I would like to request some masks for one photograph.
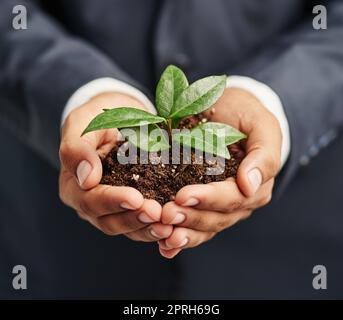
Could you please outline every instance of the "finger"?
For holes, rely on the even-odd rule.
[[[145,200],[143,206],[137,211],[127,211],[108,215],[97,218],[94,222],[98,228],[106,234],[111,236],[130,233],[136,231],[145,227],[149,224],[160,221],[161,214],[162,208],[159,203],[153,200]]]
[[[175,227],[170,237],[166,239],[158,242],[165,250],[175,249],[179,249],[192,248],[197,246],[213,238],[216,233],[212,232],[206,232],[198,231],[187,228],[179,227]]]
[[[60,182],[60,199],[67,205],[82,213],[91,217],[98,217],[109,214],[129,210],[138,210],[143,206],[144,200],[143,195],[136,189],[129,187],[119,187],[104,185],[99,185],[89,191],[82,190],[76,181],[71,175],[64,171],[61,175]]]
[[[134,232],[127,233],[126,236],[132,240],[136,241],[151,242],[155,242],[159,240],[167,238],[172,234],[173,228],[171,225],[166,225],[159,223],[154,223],[149,226]]]
[[[192,185],[182,188],[177,194],[175,200],[175,204],[185,207],[194,207],[202,210],[217,211],[226,213],[233,212],[238,210],[255,209],[265,205],[271,201],[272,195],[272,191],[274,183],[274,179],[270,180],[262,185],[256,194],[252,197],[246,198],[241,192],[236,182],[232,177],[224,181],[210,183],[206,185]]]
[[[251,119],[250,125],[245,126],[251,130],[246,131],[248,135],[246,147],[247,156],[243,160],[239,167],[237,175],[237,182],[241,190],[248,198],[255,194],[262,184],[275,177],[280,169],[282,136],[279,123],[273,115],[264,113],[260,122],[258,119]]]
[[[162,256],[168,259],[172,259],[173,258],[177,255],[183,250],[181,249],[173,249],[165,250],[167,249],[162,249],[160,245],[159,247],[159,251]]]
[[[225,212],[233,211],[244,207],[248,200],[240,191],[234,179],[232,178],[221,182],[217,182],[201,185],[190,185],[183,188],[176,194],[175,202],[181,206],[189,206],[199,208],[197,209],[213,210]]]
[[[103,147],[107,145],[106,149],[108,151],[113,147],[116,140],[116,130],[106,130],[93,132],[81,137],[82,129],[77,124],[77,119],[68,118],[64,125],[59,154],[62,166],[63,167],[75,176],[79,184],[83,189],[87,190],[95,186],[100,182],[102,175],[102,166],[98,150],[100,147],[102,154],[104,151]]]
[[[221,213],[212,211],[208,211],[200,210],[189,207],[181,207],[172,202],[170,202],[163,207],[161,221],[165,224],[169,224],[192,229],[197,231],[212,232],[218,233],[234,225],[241,220],[248,218],[251,214],[251,210],[240,211],[232,213]]]

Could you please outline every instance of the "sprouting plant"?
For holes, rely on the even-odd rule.
[[[169,65],[163,73],[156,88],[156,101],[157,115],[138,109],[130,107],[120,107],[112,109],[106,109],[92,120],[82,134],[83,135],[89,132],[104,129],[116,128],[121,129],[126,128],[130,128],[135,137],[128,135],[127,137],[129,141],[145,151],[156,152],[169,149],[171,141],[175,141],[186,146],[229,159],[230,155],[227,146],[246,138],[247,136],[229,125],[213,122],[200,123],[195,129],[183,131],[175,130],[183,118],[201,113],[210,108],[222,95],[226,87],[227,76],[210,76],[197,81],[190,85],[184,73],[177,66]],[[143,127],[147,128],[143,137],[139,134]],[[215,138],[210,140],[205,137],[209,133]],[[149,134],[153,131],[157,131],[158,134]],[[218,148],[219,140],[222,145]],[[163,133],[167,131],[166,135]]]

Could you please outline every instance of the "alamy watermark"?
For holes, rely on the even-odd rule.
[[[25,30],[28,28],[27,21],[27,10],[26,6],[18,4],[13,7],[12,12],[14,16],[12,21],[12,25],[15,30]],[[328,23],[327,10],[326,6],[322,5],[316,5],[315,7],[314,5],[312,12],[315,16],[313,19],[312,25],[315,30],[326,30],[328,27]]]
[[[313,19],[313,23],[312,24],[314,29],[317,30],[325,30],[328,28],[328,24],[327,9],[324,5],[318,5],[314,7],[312,13],[316,15],[315,16]]]
[[[312,285],[315,290],[327,290],[327,268],[323,265],[315,265],[312,271],[313,275],[315,275],[312,282]]]
[[[12,25],[13,29],[18,30],[25,30],[28,28],[27,23],[27,8],[23,5],[17,5],[13,7],[12,12],[14,16],[12,21]]]
[[[312,281],[312,285],[313,289],[318,290],[327,290],[328,288],[328,275],[327,268],[323,265],[317,265],[313,267],[312,272],[314,276]],[[12,285],[13,289],[18,290],[25,290],[28,288],[27,283],[27,270],[25,266],[23,265],[17,265],[13,267],[12,272],[14,276],[12,280]]]
[[[14,276],[12,280],[12,283],[13,289],[18,290],[26,290],[27,288],[27,270],[25,266],[23,265],[15,265],[12,270],[12,274],[14,274]]]
[[[225,169],[225,160],[229,154],[225,140],[225,129],[221,129],[208,131],[195,128],[191,130],[187,129],[173,129],[170,136],[166,129],[158,128],[150,131],[147,126],[141,126],[139,130],[128,128],[120,130],[119,141],[123,142],[117,152],[117,158],[119,163],[124,165],[129,164],[167,164],[178,165],[180,164],[189,165],[193,164],[198,165],[208,164],[206,171],[206,175],[219,175],[223,173]],[[207,152],[201,151],[205,149],[203,145],[205,143]],[[159,151],[154,152],[154,149]],[[150,150],[149,152],[144,150]]]

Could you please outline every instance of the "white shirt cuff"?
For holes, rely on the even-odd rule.
[[[152,102],[148,99],[146,95],[136,88],[124,82],[111,78],[98,78],[84,85],[77,90],[70,98],[67,102],[62,114],[61,124],[63,124],[66,118],[73,110],[82,105],[88,101],[92,98],[101,93],[109,92],[113,92],[130,95],[138,100],[145,105],[149,112],[156,114],[156,110]]]
[[[291,142],[290,131],[288,121],[281,101],[279,97],[270,87],[265,84],[248,77],[238,76],[228,76],[227,87],[244,89],[252,94],[278,119],[281,128],[283,139],[282,138],[281,161],[281,168],[283,167],[287,160],[289,156],[291,148]]]

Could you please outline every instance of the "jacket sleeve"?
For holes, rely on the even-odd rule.
[[[309,18],[291,32],[274,40],[268,48],[263,48],[254,60],[246,66],[239,67],[237,71],[241,74],[254,78],[270,86],[280,96],[290,126],[291,136],[291,153],[286,166],[280,177],[282,185],[292,177],[301,164],[306,164],[310,158],[314,156],[336,136],[343,124],[343,0],[326,1],[328,26],[326,30],[315,30],[312,24],[313,14],[309,11]]]
[[[24,0],[19,3],[26,7],[28,16],[27,29],[15,30],[12,25],[12,21],[15,15],[11,11],[19,2],[15,0],[1,0],[0,5],[0,123],[58,168],[58,152],[61,114],[64,106],[73,92],[86,83],[94,79],[104,77],[111,77],[136,86],[138,85],[110,59],[88,43],[69,34],[54,20],[45,13],[34,0]]]

